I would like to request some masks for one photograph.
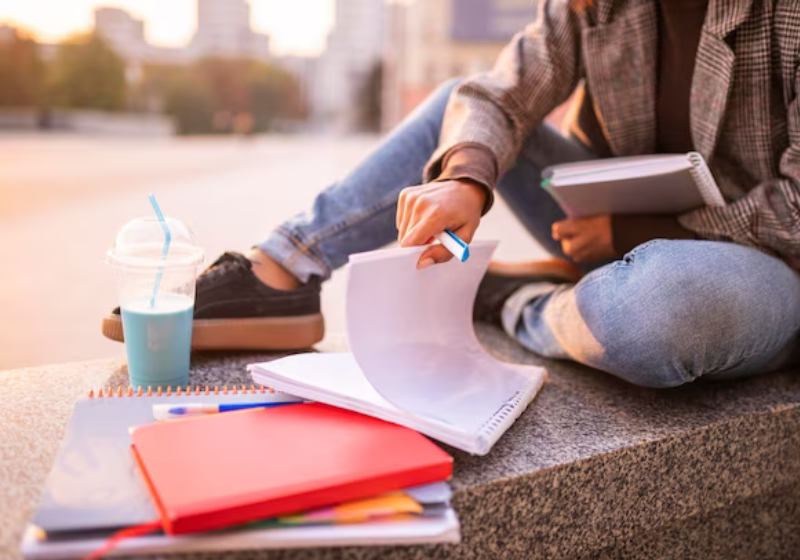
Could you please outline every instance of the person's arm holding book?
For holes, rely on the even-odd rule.
[[[439,146],[424,171],[425,185],[404,190],[399,199],[397,221],[399,238],[403,246],[423,245],[436,233],[449,229],[467,242],[471,241],[482,213],[491,205],[493,189],[498,178],[513,165],[525,139],[550,111],[570,97],[582,74],[580,55],[580,18],[589,16],[573,11],[570,0],[548,0],[540,5],[537,21],[515,36],[501,54],[492,71],[463,81],[453,94],[444,117]],[[491,154],[484,159],[495,163],[484,167],[495,171],[482,174],[479,180],[468,176],[457,177],[452,168],[442,166],[447,156],[452,165],[480,158],[476,153]],[[440,247],[433,247],[421,255],[420,263],[445,262],[451,255]],[[471,157],[465,150],[470,147],[474,150]]]

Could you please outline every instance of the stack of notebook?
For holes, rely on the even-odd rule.
[[[329,406],[309,403],[218,414],[201,418],[155,423],[152,404],[173,402],[251,402],[256,400],[299,400],[254,389],[226,395],[92,397],[77,402],[66,436],[47,481],[44,499],[21,543],[24,557],[32,559],[77,558],[100,548],[117,530],[157,522],[161,529],[156,533],[123,540],[109,553],[121,555],[260,548],[451,542],[459,540],[459,524],[449,504],[449,490],[445,482],[452,470],[452,459],[426,438],[410,430]]]

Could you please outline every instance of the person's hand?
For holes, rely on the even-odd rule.
[[[554,240],[560,241],[563,252],[577,262],[594,262],[609,259],[615,256],[612,241],[611,217],[607,214],[588,218],[562,221],[554,223],[552,227],[552,236]]]
[[[471,241],[478,226],[486,199],[484,188],[478,184],[466,181],[442,181],[406,188],[399,195],[396,221],[399,243],[404,247],[423,245],[432,242],[434,235],[448,229],[467,243]],[[441,245],[436,245],[423,252],[416,266],[421,269],[436,263],[447,262],[453,255]]]

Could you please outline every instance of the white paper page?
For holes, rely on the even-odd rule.
[[[247,366],[255,382],[289,394],[343,408],[408,427],[453,446],[474,453],[486,453],[485,443],[476,438],[476,434],[460,430],[438,420],[406,411],[395,406],[380,395],[367,379],[351,353],[305,353]]]
[[[262,382],[261,377],[255,377],[261,373],[268,373],[269,377],[262,380],[264,385],[271,386],[270,379],[284,380],[290,384],[290,389],[279,389],[290,393],[298,387],[309,389],[302,392],[307,399],[330,403],[329,396],[365,404],[370,409],[385,410],[401,417],[407,415],[381,396],[363,374],[351,353],[305,353],[249,366],[256,381]]]
[[[496,246],[496,242],[473,242],[470,246],[470,259],[463,263],[454,260],[417,271],[416,264],[425,247],[380,251],[351,256],[347,294],[347,330],[350,344],[356,360],[372,386],[387,400],[399,408],[424,417],[432,418],[465,432],[476,433],[508,400],[530,382],[518,367],[500,362],[487,355],[475,337],[472,321],[472,307],[477,289]]]

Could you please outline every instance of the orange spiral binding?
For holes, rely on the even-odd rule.
[[[160,386],[154,389],[149,385],[146,390],[140,385],[135,391],[131,386],[126,387],[120,386],[115,389],[111,387],[94,389],[89,390],[88,397],[93,398],[158,396],[156,397],[169,396],[210,396],[227,395],[268,394],[282,393],[270,387],[260,385],[255,387],[252,383],[249,387],[243,384],[239,386],[234,384],[219,386],[189,386],[183,387],[179,386],[173,393],[172,386],[164,389]]]

